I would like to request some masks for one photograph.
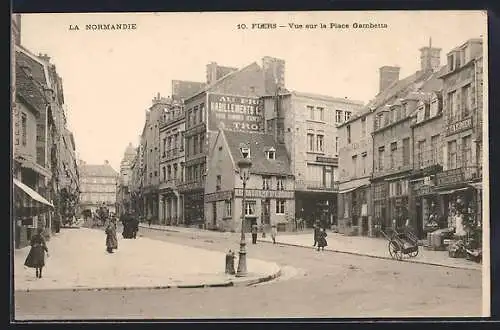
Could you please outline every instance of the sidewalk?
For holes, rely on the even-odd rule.
[[[14,251],[14,280],[15,290],[52,290],[63,289],[82,290],[105,289],[159,288],[248,285],[272,279],[280,275],[280,269],[277,264],[254,259],[247,259],[248,268],[252,271],[247,277],[239,278],[224,273],[225,263],[225,253],[211,251],[140,237],[134,240],[127,240],[118,235],[118,249],[112,255],[105,252],[105,233],[101,230],[84,228],[64,230],[52,237],[48,244],[50,256],[46,260],[42,279],[35,279],[35,270],[24,266],[24,261],[29,251],[29,247]]]
[[[328,231],[328,238],[327,236],[328,245],[325,250],[344,253],[387,259],[392,259],[389,253],[387,240],[380,238],[375,238],[355,236],[346,236]],[[482,265],[471,261],[460,258],[450,258],[447,251],[428,251],[419,246],[419,255],[413,258],[404,257],[402,261],[455,268],[475,270],[482,270]],[[314,242],[312,230],[310,233],[300,234],[277,234],[276,241],[280,244],[312,248]],[[259,241],[272,243],[272,240],[269,234],[264,238],[259,234]]]

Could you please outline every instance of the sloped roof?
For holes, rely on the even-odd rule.
[[[80,166],[80,176],[85,177],[116,177],[119,173],[113,169],[109,164],[95,165],[94,165],[85,164]]]
[[[250,149],[250,155],[252,163],[251,172],[257,174],[280,175],[292,175],[289,162],[287,151],[284,145],[276,143],[273,135],[268,134],[241,132],[222,130],[227,142],[231,154],[237,166],[238,161],[242,160],[243,158],[240,151],[240,145],[243,144]],[[270,160],[266,158],[265,151],[272,147],[275,149],[275,160]]]
[[[354,100],[347,98],[342,98],[324,95],[311,93],[296,91],[291,91],[291,95],[292,94],[299,97],[305,97],[315,99],[320,99],[332,102],[345,103],[356,105],[360,105],[360,106],[364,104],[364,102],[358,100]]]
[[[25,102],[32,106],[35,110],[42,113],[46,105],[46,100],[42,90],[41,91],[41,86],[38,86],[37,82],[32,79],[27,71],[18,63],[16,63],[16,91],[17,95],[21,97]]]
[[[204,92],[210,91],[217,88],[220,85],[228,80],[253,69],[258,68],[260,69],[260,66],[255,62],[252,63],[236,71],[234,71],[224,76],[217,80],[213,83],[209,85],[207,85],[196,93],[186,99],[186,101]]]
[[[24,52],[17,49],[16,54],[16,63],[18,63],[22,66],[25,65],[30,67],[32,72],[33,78],[44,85],[48,85],[46,78],[44,65],[31,57]]]

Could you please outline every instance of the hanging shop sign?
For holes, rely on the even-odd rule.
[[[290,199],[294,199],[294,192],[292,191],[280,190],[267,190],[251,189],[247,189],[246,192],[246,197],[249,198],[260,198],[264,199],[267,198]],[[242,197],[243,195],[243,189],[239,188],[235,188],[235,196]]]
[[[447,126],[446,133],[446,135],[452,135],[463,131],[472,128],[472,117],[469,117],[454,123]]]
[[[455,169],[449,170],[436,174],[437,184],[441,186],[444,185],[450,185],[463,182],[464,180],[464,172],[462,168],[459,168]]]
[[[264,126],[263,107],[258,98],[245,97],[214,94],[208,94],[208,101],[209,130],[217,130],[221,128],[234,131],[257,132],[263,132]]]
[[[233,192],[231,191],[219,191],[217,192],[216,192],[208,194],[205,195],[205,203],[209,203],[211,202],[224,200],[228,200],[232,199],[232,196]]]

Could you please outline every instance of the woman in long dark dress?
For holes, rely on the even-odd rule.
[[[324,250],[324,246],[325,247],[328,245],[326,240],[327,234],[324,228],[323,228],[319,231],[318,238],[318,246],[317,251],[322,250]]]
[[[105,231],[106,235],[106,242],[107,252],[109,253],[113,253],[113,250],[118,248],[118,245],[116,233],[116,226],[110,221],[109,221]]]
[[[41,279],[42,275],[42,270],[45,264],[45,253],[46,251],[48,256],[48,249],[45,240],[42,235],[43,231],[43,228],[38,228],[37,233],[32,237],[30,242],[31,248],[27,257],[24,264],[25,266],[36,269],[36,277]]]

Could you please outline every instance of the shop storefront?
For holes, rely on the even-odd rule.
[[[53,204],[48,201],[37,192],[18,180],[14,178],[14,212],[13,216],[14,226],[14,242],[16,248],[21,248],[28,245],[32,235],[37,228],[44,227],[50,225],[51,212],[54,208]]]
[[[430,183],[428,178],[422,178],[412,182],[412,187],[414,198],[413,200],[415,204],[414,208],[415,210],[415,217],[410,219],[412,229],[419,239],[424,239],[429,230],[433,229],[434,223],[438,224],[439,221],[442,217],[442,200],[436,192],[434,185]]]
[[[323,192],[311,192],[295,191],[295,218],[303,220],[303,223],[298,225],[299,227],[303,224],[303,227],[312,228],[315,222],[319,221],[321,225],[326,228],[329,228],[333,225],[337,225],[337,193]]]
[[[343,191],[339,191],[338,204],[339,217],[338,224],[338,232],[343,234],[352,235],[358,235],[367,236],[371,234],[372,230],[372,219],[369,212],[369,199],[371,194],[369,185],[364,185],[359,187],[347,189]]]
[[[184,194],[184,224],[187,226],[194,226],[192,225],[200,226],[204,225],[204,190],[198,190],[196,191],[189,191]]]

